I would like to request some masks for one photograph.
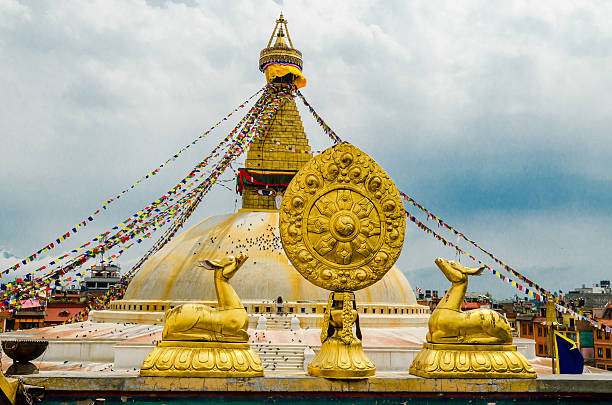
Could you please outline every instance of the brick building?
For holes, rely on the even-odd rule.
[[[594,352],[594,357],[595,367],[606,370],[612,371],[612,340],[611,333],[607,331],[603,331],[600,329],[596,329],[593,336]],[[612,328],[612,319],[600,319],[599,321],[606,326]]]
[[[605,306],[602,317],[598,319],[608,331],[595,328],[593,335],[594,355],[594,359],[595,367],[606,370],[612,371],[612,337],[609,330],[612,328],[612,301]]]

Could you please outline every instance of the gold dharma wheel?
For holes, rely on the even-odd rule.
[[[355,291],[373,284],[382,278],[398,258],[403,244],[405,229],[405,213],[399,193],[392,180],[376,162],[361,150],[348,143],[342,143],[328,149],[308,162],[291,181],[284,195],[280,211],[279,228],[284,249],[291,262],[301,275],[317,286],[334,291]]]

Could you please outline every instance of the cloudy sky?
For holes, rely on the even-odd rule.
[[[612,137],[609,130],[612,113],[612,6],[609,2],[531,1],[349,1],[343,2],[281,1],[183,2],[134,0],[77,2],[0,0],[0,263],[4,269],[57,237],[180,149],[259,89],[266,82],[257,65],[259,50],[265,46],[281,9],[287,18],[293,43],[304,54],[304,72],[309,81],[302,93],[339,135],[373,156],[394,179],[398,187],[510,265],[550,290],[563,290],[612,278],[607,259],[612,238]],[[71,249],[135,211],[167,190],[232,128],[220,128],[153,179],[127,195],[64,246]],[[408,223],[405,248],[398,263],[414,287],[445,290],[448,283],[433,265],[435,256],[454,258],[456,253]],[[189,221],[192,225],[211,215],[231,211],[236,204],[235,194],[219,185]],[[512,296],[516,291],[487,273],[471,283],[471,290],[488,291],[499,297]],[[302,119],[314,150],[331,144],[303,108]],[[135,251],[120,262],[125,269],[135,262],[143,251]]]

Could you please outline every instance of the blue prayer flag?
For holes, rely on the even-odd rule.
[[[575,342],[569,339],[563,335],[555,331],[554,333],[557,362],[558,369],[560,374],[582,374],[584,366],[584,359],[580,351]]]

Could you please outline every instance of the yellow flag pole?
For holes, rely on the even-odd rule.
[[[556,349],[556,340],[554,336],[555,330],[555,325],[557,322],[557,317],[556,310],[553,299],[552,295],[549,294],[547,298],[546,305],[546,323],[548,331],[548,354],[552,361],[552,374],[558,374],[558,366],[556,362],[556,355],[555,357]]]

